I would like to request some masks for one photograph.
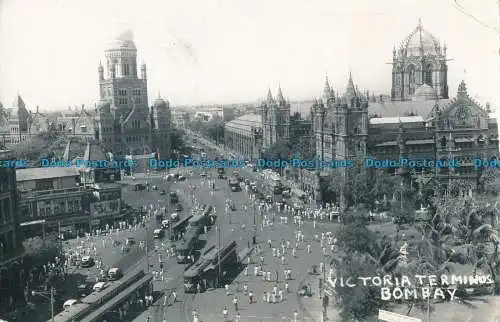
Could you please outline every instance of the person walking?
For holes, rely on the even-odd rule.
[[[222,312],[224,320],[224,322],[228,322],[228,312],[227,308],[224,308]]]
[[[234,297],[233,299],[233,303],[235,311],[238,311],[238,301],[237,297]]]

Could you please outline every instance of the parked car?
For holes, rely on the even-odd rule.
[[[113,268],[109,269],[108,274],[108,279],[111,281],[115,281],[119,279],[123,276],[123,272],[118,268],[114,267],[116,268]]]
[[[81,260],[81,267],[85,268],[92,267],[95,263],[94,259],[92,257],[88,256],[83,256]]]
[[[77,289],[78,295],[81,297],[85,297],[92,293],[92,284],[88,283],[83,283],[79,285],[78,284]]]
[[[93,287],[93,291],[98,292],[100,292],[109,286],[109,284],[105,282],[100,282],[96,283]]]

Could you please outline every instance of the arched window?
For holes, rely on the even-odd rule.
[[[415,67],[414,65],[410,65],[408,68],[409,82],[410,85],[415,84]]]
[[[428,85],[432,86],[433,82],[432,75],[433,71],[433,67],[432,64],[427,64],[424,71],[424,83]]]

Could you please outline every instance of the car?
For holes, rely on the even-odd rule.
[[[183,208],[181,204],[179,203],[178,203],[175,208],[175,210],[179,212],[183,210]]]
[[[232,192],[238,192],[239,191],[239,187],[235,186],[232,186],[231,189]]]
[[[170,217],[170,219],[172,222],[176,222],[179,221],[180,218],[179,217],[178,213],[172,213]]]
[[[152,190],[158,190],[158,186],[154,185],[152,186]]]
[[[93,290],[95,292],[100,292],[109,286],[109,284],[105,282],[99,282],[95,284],[94,283]]]
[[[230,208],[232,211],[236,211],[236,206],[234,202],[231,202],[230,204]]]
[[[186,177],[182,175],[179,175],[178,179],[176,180],[181,181],[185,181],[186,179]]]
[[[129,246],[134,245],[136,243],[134,238],[130,237],[127,237],[125,244]]]
[[[125,253],[129,253],[131,250],[132,249],[128,246],[124,246],[122,249],[122,252]]]
[[[170,223],[171,222],[167,219],[163,220],[162,219],[161,225],[164,229],[169,227]]]
[[[207,177],[207,173],[205,172],[203,172],[199,175],[204,178],[205,177]]]
[[[123,272],[118,268],[114,267],[116,268],[113,268],[109,269],[108,274],[108,279],[111,281],[115,281],[119,279],[123,276]]]
[[[85,268],[92,267],[95,263],[94,259],[92,257],[88,256],[83,256],[81,260],[81,267]]]
[[[81,297],[85,297],[92,293],[92,284],[88,283],[82,283],[77,286],[77,291],[79,296]]]
[[[161,195],[165,195],[166,193],[167,192],[163,189],[161,190],[160,190],[159,194]]]
[[[161,229],[155,229],[153,232],[153,238],[156,239],[160,239],[164,237],[164,231]]]
[[[79,300],[75,299],[71,299],[66,301],[65,301],[63,305],[63,309],[66,310],[70,309],[69,308],[75,304],[79,303]]]

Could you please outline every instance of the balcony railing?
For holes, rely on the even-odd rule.
[[[73,187],[75,188],[58,189],[44,190],[40,191],[32,190],[20,190],[20,197],[23,198],[34,198],[43,196],[47,196],[52,198],[57,197],[59,197],[56,195],[63,195],[67,194],[68,195],[72,195],[86,191],[84,187]]]

